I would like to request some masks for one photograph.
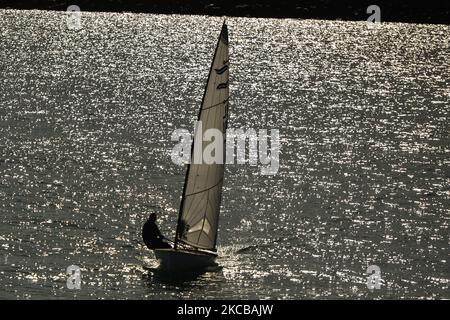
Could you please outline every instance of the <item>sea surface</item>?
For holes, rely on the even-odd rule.
[[[226,169],[218,244],[218,268],[194,275],[161,273],[153,254],[141,242],[141,228],[150,212],[159,212],[159,226],[166,236],[173,238],[186,169],[171,162],[172,130],[184,128],[192,132],[222,21],[219,17],[117,13],[81,13],[81,30],[68,30],[65,12],[0,10],[0,298],[7,299],[368,299],[449,299],[450,133],[450,26],[386,23],[371,28],[364,22],[281,19],[229,18],[230,62],[230,128],[279,129],[281,137],[280,166],[276,175],[262,175],[260,166],[228,165]],[[81,267],[81,290],[68,290],[66,268],[72,264]],[[367,289],[367,268],[373,264],[381,268],[381,289]]]

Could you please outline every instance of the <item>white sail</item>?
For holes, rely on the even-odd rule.
[[[198,164],[192,163],[188,166],[178,222],[176,242],[179,241],[197,248],[215,250],[223,180],[225,159],[222,159],[221,164]],[[229,81],[229,62],[228,33],[226,24],[224,22],[219,38],[210,70],[198,119],[202,124],[202,134],[209,129],[217,129],[225,136],[228,115]],[[204,140],[201,153],[210,142]],[[221,156],[225,157],[224,149]]]

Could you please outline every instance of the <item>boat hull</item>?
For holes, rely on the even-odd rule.
[[[195,270],[204,269],[208,267],[217,265],[214,260],[218,256],[212,253],[208,253],[193,251],[186,250],[164,249],[155,249],[154,252],[156,257],[160,262],[160,268],[167,270]]]

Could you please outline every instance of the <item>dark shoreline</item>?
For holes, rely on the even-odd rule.
[[[191,14],[217,16],[285,18],[317,19],[361,21],[366,21],[370,14],[366,13],[368,5],[377,4],[381,10],[381,21],[441,24],[450,24],[450,6],[446,0],[438,1],[423,1],[419,3],[395,0],[359,0],[312,0],[290,1],[285,0],[273,1],[268,0],[256,1],[224,0],[117,0],[100,0],[96,1],[82,0],[65,1],[61,0],[5,0],[0,2],[0,8],[19,9],[32,9],[65,11],[69,5],[78,5],[82,11],[133,12],[163,14]]]

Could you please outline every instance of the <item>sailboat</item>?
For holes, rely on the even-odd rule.
[[[204,163],[197,164],[191,162],[187,168],[173,249],[154,249],[155,257],[160,261],[160,267],[166,269],[195,269],[204,268],[215,264],[214,260],[217,256],[217,250],[216,246],[218,230],[218,224],[224,176],[224,162],[208,164]],[[228,33],[226,22],[224,21],[217,43],[213,59],[208,76],[198,117],[198,121],[202,123],[200,135],[208,129],[218,129],[224,137],[223,145],[224,149],[222,155],[225,156],[225,133],[228,118],[229,82],[229,56]],[[194,138],[191,153],[191,161],[194,155],[194,146],[198,133],[194,133]],[[201,143],[202,153],[207,143]]]

